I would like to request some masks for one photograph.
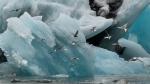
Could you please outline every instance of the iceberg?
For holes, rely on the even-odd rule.
[[[65,75],[69,75],[69,77],[92,77],[96,75],[111,75],[118,74],[116,75],[131,74],[147,74],[147,70],[142,68],[146,67],[142,63],[130,61],[126,61],[120,57],[114,52],[109,51],[105,49],[96,47],[87,43],[86,44],[86,39],[94,36],[103,31],[112,25],[114,20],[112,19],[107,19],[101,16],[97,17],[93,15],[93,11],[91,11],[86,0],[46,0],[40,1],[42,0],[1,0],[3,4],[0,3],[0,7],[2,11],[0,20],[0,27],[2,32],[0,35],[0,47],[4,52],[4,53],[7,58],[8,62],[0,64],[0,74],[8,75],[16,73],[16,76],[54,76],[54,75],[58,76],[61,74]],[[91,31],[94,27],[95,30]],[[18,4],[16,3],[21,2]]]
[[[62,14],[58,17],[58,19],[53,22],[49,26],[39,20],[36,20],[27,13],[25,13],[19,18],[15,17],[11,18],[8,19],[8,26],[6,31],[0,35],[0,47],[4,50],[8,60],[8,62],[2,65],[0,70],[4,73],[16,73],[16,75],[24,75],[35,76],[33,75],[41,76],[45,76],[61,74],[67,74],[70,76],[77,77],[75,76],[83,77],[92,76],[95,74],[122,74],[127,73],[125,74],[134,73],[144,73],[144,70],[142,70],[142,64],[134,64],[139,67],[132,68],[133,64],[129,62],[129,63],[120,58],[119,57],[118,55],[112,52],[105,50],[106,49],[97,48],[86,43],[85,35],[81,32],[79,32],[78,37],[73,37],[73,34],[77,29],[80,30],[79,25],[78,26],[76,20],[72,19],[66,15]],[[5,71],[5,67],[12,71],[7,72]],[[7,66],[12,66],[15,68],[9,67]],[[116,67],[113,66],[118,66]]]

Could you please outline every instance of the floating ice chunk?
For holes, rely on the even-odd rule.
[[[117,42],[123,47],[125,47],[125,52],[124,50],[123,56],[127,56],[124,58],[128,57],[130,58],[137,57],[150,57],[150,55],[146,52],[142,46],[136,43],[122,38],[123,39],[121,39]]]
[[[66,78],[70,77],[66,74],[56,74],[58,75],[54,75],[51,77],[58,78]]]

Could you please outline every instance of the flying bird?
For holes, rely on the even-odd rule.
[[[113,37],[109,36],[106,36],[105,39],[109,39],[109,40]]]
[[[138,57],[134,57],[129,60],[130,61],[137,61],[144,62],[142,60],[138,59]]]
[[[48,54],[52,54],[58,51],[56,50],[58,49],[53,49],[55,50],[48,52]]]
[[[127,28],[128,24],[124,24],[123,26],[119,27],[116,28],[124,30],[124,32],[127,32],[129,30]]]
[[[94,32],[96,32],[96,30],[97,32],[96,27],[92,27],[91,31]]]
[[[109,39],[109,41],[112,37],[112,35],[111,37],[107,31],[105,31],[107,35],[107,36],[103,38],[105,39]]]
[[[21,9],[15,9],[11,11],[16,11],[16,12],[20,10]]]
[[[78,37],[79,31],[77,30],[74,35],[74,37]]]
[[[72,45],[76,45],[76,43],[74,42],[72,42]]]
[[[78,57],[75,57],[71,58],[71,61],[75,61],[80,60]]]

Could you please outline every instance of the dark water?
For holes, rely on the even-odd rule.
[[[41,78],[34,77],[26,78],[28,77],[20,78],[8,78],[2,79],[0,80],[0,84],[150,84],[150,76],[143,76],[145,75],[141,76],[136,75],[132,76],[120,76],[116,75],[114,76],[96,76],[93,78],[71,78],[61,77],[57,77]],[[14,82],[14,80],[18,81],[19,82]]]

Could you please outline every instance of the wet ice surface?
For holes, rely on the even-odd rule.
[[[149,84],[150,82],[150,76],[142,75],[138,76],[140,75],[125,76],[124,74],[124,76],[116,75],[102,76],[102,75],[100,76],[96,76],[93,78],[85,78],[73,79],[65,77],[61,76],[63,77],[58,76],[54,77],[39,78],[35,77],[27,78],[26,77],[22,78],[15,78],[1,79],[0,82],[2,84],[38,84],[36,83],[41,84]]]

